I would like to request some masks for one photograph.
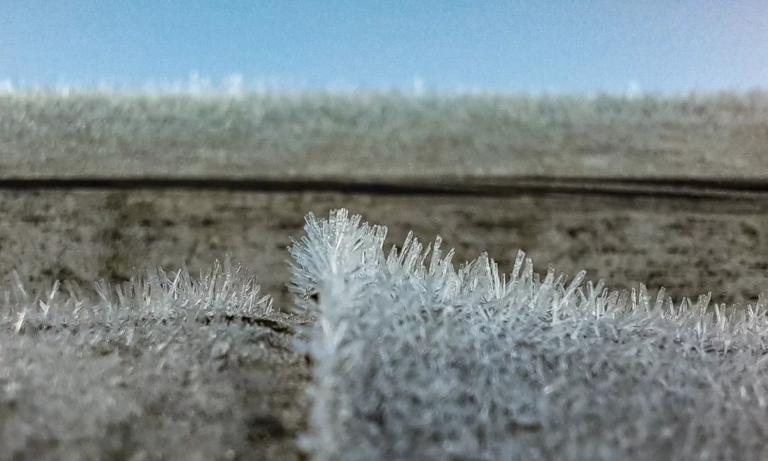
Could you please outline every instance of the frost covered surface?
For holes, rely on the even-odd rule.
[[[270,297],[262,296],[254,278],[228,260],[195,277],[185,268],[173,274],[153,269],[120,286],[96,283],[97,298],[85,297],[76,286],[55,284],[43,293],[31,293],[19,283],[10,290],[0,291],[0,460],[85,459],[226,459],[228,452],[240,459],[265,459],[264,453],[252,453],[248,440],[258,428],[254,424],[272,414],[264,407],[269,387],[271,361],[286,369],[290,355],[290,339],[265,326],[276,317]],[[285,459],[274,454],[268,459]]]
[[[768,168],[768,133],[763,128],[768,122],[768,92],[674,95],[611,96],[479,94],[313,93],[169,94],[73,91],[63,93],[21,90],[4,95],[0,88],[0,176],[6,178],[127,177],[260,178],[354,179],[361,181],[456,178],[484,178],[550,175],[570,177],[675,177],[763,179]]]
[[[583,273],[569,281],[551,269],[543,279],[534,272],[531,261],[520,253],[510,275],[501,275],[496,264],[485,255],[456,269],[451,262],[452,252],[442,255],[439,238],[426,249],[410,235],[400,250],[394,248],[387,256],[382,249],[386,228],[365,223],[343,209],[332,212],[328,220],[307,216],[306,235],[294,243],[291,289],[297,297],[297,308],[307,309],[318,317],[306,346],[315,363],[310,429],[300,442],[315,460],[539,460],[618,460],[768,459],[768,384],[765,303],[727,312],[724,305],[710,305],[707,297],[675,305],[661,293],[652,299],[643,287],[628,293],[613,293],[583,280]]]

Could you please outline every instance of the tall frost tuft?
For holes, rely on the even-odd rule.
[[[309,213],[304,236],[293,241],[291,290],[296,296],[296,308],[308,311],[317,318],[306,345],[315,364],[310,427],[300,444],[317,460],[434,460],[457,459],[490,460],[607,460],[768,459],[768,374],[763,355],[768,348],[762,334],[768,327],[763,300],[749,309],[737,311],[709,305],[709,296],[675,305],[661,293],[654,299],[642,285],[628,292],[609,292],[603,283],[584,282],[584,271],[571,280],[551,268],[542,276],[534,270],[532,261],[520,251],[510,274],[502,274],[496,262],[485,254],[455,269],[452,250],[444,254],[439,237],[426,248],[409,233],[402,247],[383,253],[386,228],[361,222],[362,218],[342,209],[321,220]]]

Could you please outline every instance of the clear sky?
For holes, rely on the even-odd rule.
[[[211,79],[217,87],[227,75],[242,74],[245,85],[287,89],[407,89],[422,85],[425,90],[452,91],[463,89],[569,92],[623,91],[633,87],[648,91],[675,91],[768,88],[768,0],[561,0],[518,1],[386,0],[248,0],[65,0],[0,0],[0,80],[48,86],[58,84],[94,85],[101,81],[139,87],[151,82],[189,81],[192,72]]]

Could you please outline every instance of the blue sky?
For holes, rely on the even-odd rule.
[[[281,89],[412,89],[416,83],[427,90],[450,91],[465,89],[536,92],[572,92],[625,91],[630,87],[667,92],[728,89],[768,88],[768,0],[641,0],[504,1],[360,0],[338,1],[153,0],[71,0],[54,2],[38,0],[0,0],[0,80],[49,86],[57,84],[94,85],[101,81],[138,88],[147,83],[188,82],[193,71],[220,87],[225,76],[242,75],[245,85]]]

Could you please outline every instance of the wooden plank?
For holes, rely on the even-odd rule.
[[[675,300],[712,291],[714,302],[756,302],[758,294],[768,286],[765,273],[768,250],[768,201],[722,200],[678,197],[570,196],[560,195],[497,197],[383,195],[335,193],[263,193],[240,191],[146,190],[71,190],[0,191],[3,218],[0,229],[0,278],[9,288],[11,271],[18,270],[22,280],[35,286],[58,278],[76,281],[87,289],[94,279],[126,280],[145,268],[160,265],[167,270],[176,270],[184,263],[193,269],[208,268],[216,258],[223,259],[228,252],[252,271],[267,294],[275,296],[280,307],[291,302],[286,289],[289,236],[300,236],[307,211],[325,217],[330,209],[344,207],[373,223],[386,225],[389,230],[386,248],[402,243],[407,232],[413,230],[421,241],[431,242],[438,233],[444,238],[444,248],[456,247],[456,265],[475,258],[483,251],[499,261],[502,270],[510,272],[518,248],[529,253],[538,271],[545,272],[549,264],[571,276],[585,268],[592,281],[603,277],[611,288],[628,288],[641,281],[652,291],[664,286]]]
[[[0,179],[98,178],[224,178],[250,180],[254,178],[328,181],[338,177],[362,182],[403,181],[421,182],[426,178],[529,178],[533,177],[655,179],[695,178],[700,179],[738,178],[759,181],[768,180],[768,96],[762,93],[662,98],[650,96],[634,99],[607,97],[477,95],[473,96],[333,95],[166,96],[77,94],[68,96],[24,94],[0,96]]]

